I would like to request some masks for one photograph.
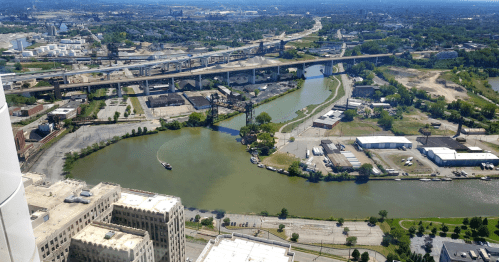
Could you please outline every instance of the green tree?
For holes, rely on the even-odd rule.
[[[210,218],[203,219],[201,222],[201,224],[205,226],[209,226],[213,225],[213,217],[208,217]]]
[[[368,177],[369,176],[371,172],[373,167],[372,164],[366,163],[364,165],[363,163],[359,169],[359,175],[366,177]]]
[[[286,208],[282,208],[281,212],[279,214],[279,218],[286,219],[288,215],[288,210]]]
[[[454,233],[457,235],[459,235],[461,232],[461,228],[458,226],[457,225],[454,229]]]
[[[344,218],[339,218],[338,221],[339,224],[342,225],[343,225],[344,221]]]
[[[447,225],[443,224],[442,223],[441,230],[442,232],[447,233],[449,231],[449,227]]]
[[[368,118],[370,116],[371,112],[371,110],[370,109],[366,107],[364,111],[365,117],[366,118]]]
[[[142,128],[140,127],[138,127],[137,131],[137,135],[141,135],[142,133]]]
[[[189,117],[188,122],[189,126],[200,126],[204,124],[205,117],[204,114],[198,112],[194,112],[189,115]]]
[[[243,137],[250,133],[251,130],[250,129],[248,126],[244,126],[240,128],[240,129],[239,135],[242,137]]]
[[[132,136],[135,136],[136,134],[136,133],[135,129],[132,129]]]
[[[479,227],[477,231],[478,235],[482,237],[489,237],[490,233],[488,227],[485,225],[483,225]]]
[[[423,235],[425,231],[425,229],[423,225],[419,225],[418,230],[418,234],[419,234]]]
[[[223,221],[225,226],[229,226],[230,224],[230,218],[227,217],[226,219],[225,217]]]
[[[351,255],[354,260],[358,260],[359,259],[361,254],[360,253],[358,250],[359,249],[354,249]]]
[[[462,223],[464,224],[462,225],[469,225],[469,219],[468,218],[464,218]]]
[[[114,122],[117,122],[120,115],[120,114],[121,113],[116,111],[113,117],[114,118]]]
[[[283,232],[283,230],[285,227],[285,225],[284,224],[280,224],[279,227],[278,231],[281,232]]]
[[[350,230],[348,227],[344,227],[343,232],[345,235],[349,235],[348,234]]]
[[[378,214],[379,214],[382,220],[384,220],[387,216],[388,212],[385,210],[380,210]]]
[[[349,110],[344,111],[344,115],[343,119],[346,121],[352,121],[357,114],[356,110],[352,109],[347,109]]]
[[[376,217],[371,216],[369,219],[369,223],[372,225],[376,225],[376,224],[378,220]]]
[[[272,119],[268,113],[264,112],[261,113],[255,118],[256,122],[260,124],[261,126],[261,124],[270,123]]]
[[[484,218],[482,222],[483,225],[488,225],[488,219],[486,218]]]
[[[470,226],[471,228],[477,230],[481,225],[482,227],[483,222],[481,218],[482,217],[473,217],[470,221]]]
[[[254,90],[255,96],[259,96],[258,95],[260,91],[259,89],[256,89]]]
[[[199,222],[201,217],[198,213],[195,217],[195,221],[198,222]]]
[[[415,226],[411,226],[408,231],[409,231],[410,234],[413,235],[416,233],[416,227]]]
[[[262,216],[269,216],[269,215],[268,211],[261,211],[260,214]]]
[[[294,242],[296,242],[298,240],[299,236],[299,234],[297,233],[293,233],[291,239],[290,240]]]
[[[14,66],[15,70],[20,71],[24,68],[23,67],[21,63],[17,62]]]
[[[300,166],[300,162],[299,161],[295,161],[289,166],[288,171],[290,176],[301,176],[302,173],[299,164]]]
[[[363,254],[362,252],[361,259],[360,261],[363,262],[368,262],[369,260],[369,256],[368,252],[364,252]]]
[[[143,127],[143,134],[146,134],[147,132],[147,127]]]
[[[433,227],[431,231],[432,234],[435,235],[436,235],[437,231],[438,231],[436,227]]]
[[[351,236],[352,237],[347,237],[346,240],[346,244],[350,246],[352,246],[356,245],[357,241],[357,237]]]

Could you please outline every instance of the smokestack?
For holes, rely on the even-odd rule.
[[[2,261],[11,262],[17,262],[40,261],[36,246],[27,203],[24,195],[25,193],[18,159],[6,101],[1,80],[2,75],[0,75],[0,173],[0,255]]]
[[[460,135],[461,133],[462,125],[463,117],[461,117],[459,121],[458,129],[457,132],[456,137]]]
[[[347,98],[346,106],[345,111],[349,109],[348,108],[349,98]]]

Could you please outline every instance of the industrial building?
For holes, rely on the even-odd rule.
[[[324,153],[327,159],[336,167],[340,167],[344,169],[356,169],[360,168],[361,164],[352,152],[348,151],[341,151],[332,141],[328,140],[321,140],[321,145],[323,148]]]
[[[356,137],[356,143],[363,148],[368,149],[396,149],[403,146],[407,148],[412,148],[412,143],[407,138],[400,136],[367,136],[363,137]]]
[[[452,149],[458,151],[469,151],[468,147],[465,146],[451,137],[440,137],[437,136],[433,137],[417,137],[416,141],[422,144],[422,147],[427,148],[445,148]]]
[[[116,262],[129,261],[133,262],[154,261],[153,246],[147,231],[128,227],[99,222],[93,222],[78,233],[71,239],[69,257],[70,261],[101,261]]]
[[[184,92],[184,97],[193,105],[196,110],[209,109],[210,107],[210,103],[205,97],[201,96],[187,96]]]
[[[149,96],[148,99],[150,106],[154,108],[155,107],[176,106],[184,105],[185,101],[180,95],[175,93],[170,93],[172,94],[162,95],[155,97]]]
[[[313,121],[313,126],[322,128],[331,129],[339,123],[339,122],[343,117],[343,111],[336,110],[332,110],[330,111],[324,115]]]
[[[53,122],[56,117],[59,121],[76,117],[77,113],[77,110],[74,108],[58,108],[48,113],[49,120],[50,118]]]
[[[379,87],[370,85],[361,85],[363,86],[358,85],[360,86],[355,86],[353,91],[352,93],[352,97],[369,97],[373,95],[374,95],[375,91],[379,90]]]
[[[491,262],[499,261],[499,248],[470,244],[450,242],[444,241],[440,255],[439,262],[476,262],[478,261]]]
[[[196,262],[244,262],[248,261],[271,262],[294,262],[294,254],[291,250],[291,245],[286,243],[270,240],[237,233],[233,233],[232,235],[227,234],[217,236],[216,240],[210,240],[205,247]]]
[[[442,166],[479,166],[483,163],[491,163],[495,165],[499,164],[499,159],[496,155],[489,153],[459,153],[455,150],[449,148],[441,147],[436,147],[430,148],[426,147],[428,148],[423,148],[422,153],[427,155],[428,159],[434,161],[437,165]]]
[[[37,105],[33,105],[29,106],[21,107],[21,116],[27,117],[30,116],[34,115],[43,110],[43,105],[41,104]]]

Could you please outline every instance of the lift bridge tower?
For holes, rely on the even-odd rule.
[[[211,109],[210,116],[210,120],[211,124],[214,124],[218,118],[219,111],[219,107],[223,107],[231,109],[236,111],[245,113],[246,117],[246,125],[253,123],[254,109],[254,104],[251,102],[245,104],[244,107],[241,106],[228,103],[221,98],[217,93],[215,93],[210,96],[210,105]]]

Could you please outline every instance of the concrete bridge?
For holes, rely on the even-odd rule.
[[[250,81],[253,85],[256,80],[256,72],[260,70],[272,70],[272,78],[276,79],[282,68],[297,68],[297,77],[303,77],[305,69],[310,66],[317,65],[324,65],[323,75],[330,76],[333,72],[333,65],[339,63],[343,63],[347,68],[360,62],[367,61],[374,63],[377,65],[383,62],[393,54],[377,54],[375,55],[366,55],[346,57],[321,58],[297,61],[289,61],[275,64],[259,65],[243,67],[233,67],[218,69],[211,69],[181,72],[177,72],[169,74],[150,75],[150,71],[145,73],[139,73],[139,77],[114,80],[104,80],[96,82],[82,83],[77,83],[71,84],[67,83],[59,85],[59,89],[70,89],[74,90],[79,89],[86,88],[90,91],[91,87],[102,86],[117,85],[117,94],[121,97],[121,84],[130,83],[136,83],[143,84],[144,88],[144,94],[149,96],[149,81],[158,80],[170,80],[171,91],[174,92],[174,80],[180,78],[195,78],[196,82],[196,87],[201,90],[202,88],[202,76],[223,76],[226,80],[226,84],[230,87],[230,74],[238,72],[248,72],[250,75]],[[54,86],[48,86],[46,87],[32,88],[21,90],[13,90],[4,92],[7,94],[16,94],[30,92],[30,93],[45,92],[54,90]],[[425,51],[423,52],[413,52],[416,54],[429,53],[433,51]],[[397,56],[402,55],[402,53],[398,53]]]

